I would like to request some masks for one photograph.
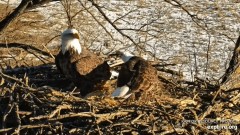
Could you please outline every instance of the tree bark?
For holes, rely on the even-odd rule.
[[[239,64],[239,60],[237,59],[239,59],[240,47],[239,49],[240,45],[240,36],[239,36],[235,45],[235,46],[232,57],[230,61],[229,65],[225,73],[222,78],[223,78],[221,83],[222,83],[226,82],[231,74],[235,71]]]

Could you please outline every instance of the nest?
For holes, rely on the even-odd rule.
[[[9,69],[1,72],[0,111],[0,117],[1,121],[0,126],[0,134],[6,133],[9,134],[160,134],[162,135],[169,134],[239,134],[239,124],[240,115],[239,110],[240,100],[239,90],[227,91],[222,91],[219,86],[213,85],[199,79],[195,82],[180,81],[164,79],[165,85],[169,92],[168,94],[158,94],[151,96],[151,102],[144,102],[116,100],[104,95],[104,91],[101,96],[92,95],[86,98],[81,98],[75,91],[67,90],[70,84],[56,69],[54,65],[47,64],[36,67],[23,67],[15,69]],[[112,89],[113,85],[107,85],[107,89]]]

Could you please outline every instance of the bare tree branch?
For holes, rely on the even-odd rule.
[[[82,6],[93,18],[105,31],[112,39],[114,39],[112,35],[106,28],[106,27],[103,26],[97,19],[89,10],[85,5],[84,7],[84,4],[80,1],[79,1]]]
[[[26,10],[29,9],[39,6],[52,1],[62,1],[60,0],[22,0],[18,7],[10,14],[5,17],[0,23],[0,32],[2,31],[12,22],[21,14]]]
[[[207,31],[206,24],[207,23],[203,22],[205,26],[203,26],[198,22],[197,21],[197,20],[201,20],[202,22],[202,19],[201,19],[195,14],[190,13],[188,10],[188,9],[185,8],[179,1],[175,0],[163,0],[166,2],[174,6],[175,6],[179,7],[189,15],[194,23],[201,28],[206,31]],[[177,3],[175,4],[171,2],[173,2]]]
[[[135,41],[134,40],[133,38],[126,34],[114,24],[114,21],[111,21],[111,19],[107,17],[107,16],[98,4],[97,4],[92,0],[87,0],[90,1],[92,4],[99,12],[110,25],[116,30],[124,37],[125,37],[131,41],[138,49],[142,50],[150,55],[150,56],[154,57],[154,55],[151,51],[147,51],[145,48],[141,46]],[[81,0],[77,0],[79,1]]]
[[[41,54],[44,55],[51,57],[51,53],[50,55],[49,53],[37,48],[30,45],[23,44],[19,43],[8,43],[7,46],[9,48],[21,48],[27,51],[30,49],[36,51],[36,52]],[[0,48],[6,48],[6,44],[4,43],[0,43]]]
[[[68,27],[73,27],[72,22],[73,17],[71,17],[71,3],[72,5],[71,0],[63,0],[61,3],[67,16],[68,23]]]
[[[18,16],[22,13],[23,13],[25,9],[26,9],[28,5],[32,0],[22,0],[22,2],[20,4],[12,13],[5,17],[5,19],[3,19],[0,23],[0,32],[4,30],[9,24],[17,18],[17,16]]]
[[[122,36],[126,37],[135,45],[137,45],[137,43],[129,36],[124,33],[110,20],[99,6],[99,5],[96,4],[93,0],[89,0],[92,4],[93,6],[97,8],[97,9],[101,14],[104,18],[105,20],[106,18],[106,21],[112,25],[114,29],[116,29]]]

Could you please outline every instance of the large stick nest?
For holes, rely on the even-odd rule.
[[[239,121],[240,117],[239,110],[240,101],[239,96],[239,89],[228,91],[222,91],[219,86],[212,85],[203,80],[198,79],[196,82],[165,80],[170,95],[166,96],[155,96],[151,103],[147,103],[131,102],[116,100],[103,96],[97,96],[86,99],[80,97],[73,91],[64,91],[69,83],[56,69],[54,65],[42,65],[37,67],[9,69],[1,72],[0,103],[0,117],[1,121],[0,126],[0,133],[16,134],[164,134],[234,134],[239,133]],[[217,126],[218,124],[218,129],[211,129]]]

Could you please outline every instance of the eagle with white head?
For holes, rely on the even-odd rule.
[[[112,97],[116,97],[127,98],[133,93],[137,94],[140,96],[142,92],[146,92],[150,91],[154,89],[163,89],[163,84],[159,81],[157,72],[156,68],[152,67],[152,66],[149,62],[142,58],[137,56],[135,56],[128,52],[125,52],[117,51],[116,54],[121,56],[121,58],[124,62],[124,63],[121,67],[117,81],[117,87],[113,93],[112,92]]]
[[[71,28],[64,31],[61,36],[61,50],[56,57],[55,60],[56,65],[60,72],[64,74],[67,79],[71,80],[80,91],[81,96],[84,96],[96,90],[97,87],[104,85],[105,82],[109,79],[111,75],[110,70],[110,66],[102,58],[91,52],[86,49],[82,49],[80,42],[79,43],[80,37],[78,31],[75,29]]]

